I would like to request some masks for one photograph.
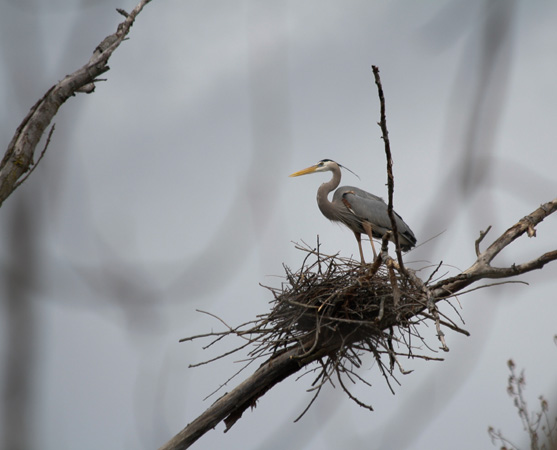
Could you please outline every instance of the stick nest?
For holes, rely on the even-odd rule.
[[[336,380],[349,397],[364,408],[373,409],[352,395],[347,388],[347,380],[354,383],[358,380],[370,386],[356,371],[362,364],[362,357],[371,353],[392,392],[391,380],[398,382],[394,376],[395,366],[403,374],[407,373],[398,361],[400,356],[440,360],[442,359],[422,354],[424,346],[432,351],[418,331],[417,325],[424,321],[434,322],[444,350],[448,350],[444,343],[441,325],[466,333],[439,312],[434,302],[429,299],[427,286],[411,271],[400,267],[386,254],[382,257],[384,264],[362,265],[354,260],[319,253],[319,243],[316,248],[296,245],[307,254],[299,270],[293,271],[285,266],[286,278],[280,287],[266,287],[273,293],[272,308],[269,312],[237,327],[231,327],[217,317],[228,329],[223,332],[214,332],[185,339],[190,340],[202,337],[214,338],[207,348],[226,336],[235,335],[245,340],[244,344],[217,357],[194,366],[208,363],[251,346],[246,365],[235,376],[254,361],[264,357],[268,363],[283,352],[298,348],[296,356],[301,366],[316,374],[310,390],[316,392],[308,407],[313,403],[325,383],[329,382],[334,385]]]
[[[399,323],[404,316],[404,306],[411,304],[415,306],[423,296],[419,289],[412,285],[406,277],[396,274],[397,289],[392,288],[392,275],[385,266],[381,266],[375,273],[371,273],[370,266],[362,266],[359,262],[334,256],[317,255],[317,261],[294,272],[285,266],[287,281],[280,289],[270,288],[274,295],[274,306],[267,319],[273,323],[275,332],[287,341],[297,340],[302,336],[327,331],[340,336],[349,344],[380,338],[384,335],[385,322]]]

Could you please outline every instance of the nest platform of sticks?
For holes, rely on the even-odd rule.
[[[286,278],[280,287],[265,287],[273,293],[272,307],[269,312],[237,327],[231,327],[215,315],[209,314],[225,324],[228,330],[190,337],[185,341],[207,336],[213,338],[207,348],[226,336],[235,335],[245,340],[244,344],[217,357],[194,366],[205,364],[251,346],[246,364],[236,375],[256,360],[265,360],[254,376],[264,368],[274,367],[269,371],[273,379],[259,394],[250,396],[249,406],[255,406],[255,400],[273,385],[302,368],[315,373],[310,389],[315,395],[298,419],[307,411],[325,384],[339,385],[357,404],[371,410],[371,406],[352,395],[347,386],[357,380],[367,385],[372,384],[356,370],[362,365],[362,357],[372,354],[391,391],[396,366],[402,374],[406,373],[399,361],[399,356],[439,360],[443,359],[423,352],[424,346],[434,351],[419,333],[416,325],[426,320],[435,322],[443,349],[448,350],[444,343],[441,325],[463,333],[468,333],[438,311],[436,304],[429,300],[427,286],[408,269],[402,268],[384,252],[375,264],[363,265],[355,260],[321,253],[319,242],[316,247],[295,244],[297,248],[306,253],[302,266],[295,273],[285,266]],[[241,414],[232,414],[226,422],[229,428]],[[277,368],[282,364],[286,365],[283,371]]]

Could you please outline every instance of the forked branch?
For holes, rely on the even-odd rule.
[[[525,233],[530,237],[536,236],[535,227],[547,217],[557,210],[557,198],[542,205],[531,213],[520,220],[507,230],[490,245],[484,252],[480,252],[474,264],[459,275],[440,281],[431,287],[432,292],[434,297],[440,299],[454,294],[471,284],[480,279],[489,279],[506,278],[526,273],[536,269],[540,269],[546,264],[557,259],[557,250],[550,251],[532,260],[506,267],[495,267],[491,265],[494,258],[506,247]],[[485,237],[485,233],[482,232],[477,242]],[[476,247],[479,249],[479,242]]]

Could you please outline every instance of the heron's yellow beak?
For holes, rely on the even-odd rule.
[[[308,174],[313,173],[316,171],[317,167],[315,164],[314,166],[312,166],[294,173],[288,176],[291,177],[295,177]]]

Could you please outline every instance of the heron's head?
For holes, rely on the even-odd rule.
[[[308,174],[320,172],[332,171],[337,168],[342,167],[336,162],[329,159],[323,159],[316,164],[307,168],[294,173],[289,176],[291,177],[295,177]]]
[[[328,159],[323,159],[316,164],[307,168],[294,173],[289,176],[291,177],[295,177],[308,174],[328,171],[335,172],[340,172],[339,167],[347,170],[359,178],[359,176],[352,171],[346,167],[339,164],[332,160]]]

